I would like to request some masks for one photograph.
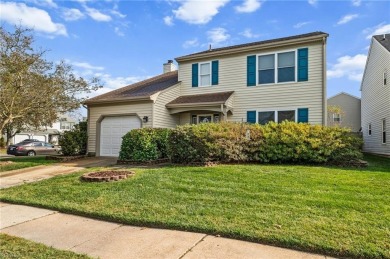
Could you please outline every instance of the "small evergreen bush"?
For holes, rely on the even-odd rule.
[[[119,158],[121,160],[146,161],[155,160],[163,158],[167,158],[167,142],[169,134],[171,130],[170,129],[156,128],[143,128],[141,129],[136,129],[129,131],[123,138]]]
[[[75,125],[73,129],[64,132],[59,138],[59,145],[61,146],[61,150],[63,154],[63,155],[68,156],[81,155],[85,155],[87,151],[87,143],[88,139],[87,130],[87,122],[80,122],[79,124]]]

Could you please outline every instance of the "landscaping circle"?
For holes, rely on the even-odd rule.
[[[81,179],[85,181],[92,182],[103,182],[116,181],[120,180],[125,179],[135,174],[133,171],[98,171],[100,172],[95,172],[87,173],[81,176]]]

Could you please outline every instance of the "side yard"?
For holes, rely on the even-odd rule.
[[[50,160],[46,160],[46,156],[40,156],[36,157],[9,157],[0,159],[0,174],[1,174],[8,171],[19,169],[36,166],[41,165],[47,165],[52,164],[57,162],[58,161]],[[13,163],[3,163],[7,161],[11,161]]]
[[[213,167],[190,167],[174,166],[150,169],[136,168],[134,177],[119,182],[99,183],[91,183],[81,182],[79,178],[86,171],[106,169],[102,168],[89,169],[82,172],[53,178],[48,180],[7,189],[0,190],[0,201],[31,205],[133,225],[167,228],[202,232],[307,251],[337,256],[375,258],[390,258],[390,245],[389,241],[390,227],[390,159],[372,156],[365,156],[371,165],[364,169],[317,166],[283,165],[224,165]]]

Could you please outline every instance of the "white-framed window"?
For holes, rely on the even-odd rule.
[[[387,143],[386,140],[386,119],[382,119],[382,144],[386,144]]]
[[[191,115],[191,122],[192,124],[207,123],[212,123],[210,122],[218,123],[220,120],[220,115],[218,114],[193,114],[195,115]]]
[[[199,63],[199,86],[210,86],[211,84],[211,62],[207,62],[203,63]]]
[[[372,134],[372,126],[370,122],[368,125],[368,135],[371,136]]]
[[[257,113],[257,120],[256,120],[259,124],[264,125],[272,121],[280,123],[285,120],[290,121],[297,122],[297,109],[278,109],[276,110],[270,109],[268,110],[258,110]]]
[[[386,69],[383,73],[383,86],[386,86],[387,84],[387,73]]]
[[[61,121],[60,124],[60,129],[67,130],[69,130],[73,128],[75,124],[76,123],[71,122]]]
[[[257,84],[259,85],[279,83],[296,82],[297,66],[297,57],[296,50],[287,51],[257,55]]]
[[[336,113],[334,113],[333,116],[333,122],[337,122],[337,123],[341,122],[341,115]]]

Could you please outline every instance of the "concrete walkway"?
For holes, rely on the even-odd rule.
[[[0,203],[0,232],[38,242],[55,248],[73,251],[77,253],[85,253],[92,257],[107,258],[176,258],[197,258],[236,258],[240,259],[249,258],[266,259],[281,258],[314,258],[328,258],[324,256],[264,245],[213,236],[204,234],[170,230],[135,227],[59,213],[55,211],[4,203]]]
[[[108,157],[90,157],[68,162],[61,163],[57,163],[52,165],[45,165],[26,168],[17,170],[13,170],[5,173],[0,174],[0,189],[6,188],[22,184],[27,183],[38,181],[50,178],[54,176],[73,173],[86,168],[90,167],[107,166],[116,164],[116,158]]]

